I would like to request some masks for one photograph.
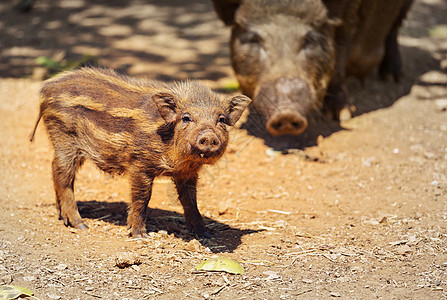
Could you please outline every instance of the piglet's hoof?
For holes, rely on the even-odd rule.
[[[81,219],[80,219],[73,221],[69,221],[68,218],[63,218],[63,220],[66,227],[71,226],[79,230],[85,230],[89,228],[89,226]]]
[[[145,230],[141,230],[142,229],[138,230],[131,230],[130,234],[128,235],[134,239],[149,239],[149,235],[147,234]]]
[[[149,239],[149,237],[147,233],[140,233],[138,234],[131,234],[131,237],[134,239]]]
[[[75,226],[74,227],[80,230],[85,230],[89,228],[89,226],[83,222],[81,223],[80,223]]]

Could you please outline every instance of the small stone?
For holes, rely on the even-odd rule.
[[[436,286],[440,286],[442,282],[438,280],[436,280],[432,282],[432,285]]]
[[[60,271],[67,269],[68,266],[66,264],[62,264],[62,263],[57,266],[55,268]]]
[[[202,251],[202,247],[199,241],[195,239],[193,239],[185,246],[185,250],[190,251],[200,252]]]
[[[137,265],[132,265],[131,268],[136,271],[139,272],[140,271],[140,267]]]
[[[388,224],[388,218],[385,216],[384,216],[380,219],[379,224]]]
[[[361,272],[364,270],[359,266],[355,266],[350,269],[354,272]]]
[[[447,109],[447,99],[439,99],[435,101],[435,105],[436,105],[439,111],[446,111]]]
[[[377,158],[374,156],[366,158],[365,158],[362,163],[362,166],[367,167],[371,167],[372,165],[377,163]]]
[[[117,266],[120,268],[122,268],[129,267],[129,266],[141,264],[141,261],[139,257],[136,253],[128,252],[124,252],[117,254],[117,255],[115,259],[116,265]]]
[[[36,280],[36,277],[31,275],[29,276],[25,276],[24,275],[23,280],[28,282]]]
[[[273,157],[277,157],[281,155],[281,151],[275,151],[275,150],[271,148],[267,148],[265,152],[267,156],[273,158]]]
[[[436,157],[436,155],[434,153],[430,152],[424,152],[424,157],[427,159],[432,159]]]
[[[229,202],[220,202],[218,205],[218,214],[221,215],[222,215],[228,212],[231,206]]]
[[[337,292],[331,292],[330,295],[332,297],[341,297],[341,294]]]
[[[400,246],[396,249],[396,253],[401,255],[405,255],[413,253],[413,250],[407,245],[402,245]]]
[[[283,228],[287,227],[288,224],[287,221],[283,220],[277,220],[279,221],[275,221],[273,224],[273,227],[279,228]]]
[[[271,271],[266,271],[262,273],[269,276],[264,280],[270,281],[275,280],[277,280],[281,278],[278,274],[277,272]]]

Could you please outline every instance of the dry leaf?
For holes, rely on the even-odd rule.
[[[222,271],[233,274],[241,274],[245,273],[245,271],[241,265],[237,261],[230,258],[219,256],[221,257],[217,257],[209,259],[201,263],[197,266],[196,267],[197,270],[210,271]]]

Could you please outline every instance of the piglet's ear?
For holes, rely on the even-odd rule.
[[[175,121],[177,116],[176,111],[176,105],[175,98],[172,94],[166,93],[157,93],[152,96],[152,99],[155,103],[158,109],[158,111],[164,120],[168,123],[174,122]]]
[[[227,124],[231,126],[232,126],[238,121],[241,116],[243,112],[251,102],[251,99],[246,96],[242,95],[238,95],[230,98],[227,100],[229,101],[227,113],[228,113],[228,117]]]
[[[214,9],[219,17],[225,24],[226,25],[231,25],[234,23],[235,13],[239,7],[242,1],[243,0],[213,0]]]

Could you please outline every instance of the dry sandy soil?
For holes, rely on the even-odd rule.
[[[185,229],[181,208],[169,179],[161,178],[156,181],[147,224],[150,240],[131,240],[126,230],[128,187],[126,179],[107,176],[88,164],[78,174],[75,191],[81,214],[91,229],[82,232],[66,227],[57,218],[50,172],[52,151],[42,126],[38,128],[36,140],[32,145],[27,139],[37,115],[40,80],[32,78],[36,56],[53,56],[63,50],[66,57],[75,59],[85,54],[97,56],[101,64],[134,76],[167,80],[193,78],[203,79],[215,89],[234,81],[228,55],[229,32],[216,17],[208,1],[129,1],[37,0],[35,7],[28,14],[11,10],[10,2],[0,4],[0,282],[30,288],[39,299],[326,299],[331,298],[360,299],[447,299],[447,33],[447,3],[442,0],[416,0],[401,33],[400,40],[406,76],[400,84],[379,81],[374,75],[362,86],[354,80],[348,82],[352,99],[357,108],[354,118],[341,124],[322,121],[316,128],[317,134],[309,134],[286,141],[294,146],[282,151],[284,143],[261,137],[245,127],[231,130],[230,150],[217,165],[206,167],[201,174],[198,203],[213,239],[197,239]],[[244,275],[194,271],[195,265],[215,254],[237,259],[245,269]],[[141,263],[122,268],[116,267],[116,258],[133,252]]]

